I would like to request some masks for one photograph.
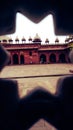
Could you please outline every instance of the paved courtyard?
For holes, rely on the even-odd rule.
[[[21,98],[24,96],[30,91],[36,87],[43,87],[50,91],[51,93],[55,93],[56,91],[57,82],[58,80],[61,76],[54,76],[52,75],[66,74],[70,74],[69,70],[72,69],[73,71],[73,64],[45,64],[41,65],[42,64],[38,65],[25,65],[7,66],[2,70],[1,75],[2,78],[9,78],[7,77],[14,79],[12,80],[17,80],[18,84],[18,88],[20,97]],[[55,128],[51,127],[50,124],[49,124],[45,121],[42,119],[40,121],[33,126],[30,130],[55,130]],[[53,76],[50,76],[51,75]]]
[[[56,89],[57,81],[61,76],[54,76],[52,75],[61,74],[72,74],[68,71],[71,69],[73,69],[73,64],[44,64],[46,65],[42,64],[44,65],[25,65],[7,66],[3,69],[1,73],[1,77],[5,78],[9,78],[8,77],[18,81],[18,85],[20,97],[22,97],[27,94],[27,92],[35,88],[36,87],[41,86],[39,87],[44,87],[48,90],[53,93],[55,93]],[[53,76],[48,76],[51,75]],[[45,77],[42,77],[43,76]]]

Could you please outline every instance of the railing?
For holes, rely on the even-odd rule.
[[[49,92],[48,93],[45,89],[39,88],[36,89],[31,92],[25,97],[20,99],[18,93],[18,87],[17,82],[8,78],[9,79],[0,79],[0,130],[27,130],[37,121],[42,118],[49,122],[51,124],[57,129],[62,130],[69,130],[73,129],[73,76],[71,75],[64,75],[67,77],[64,77],[58,80],[58,84],[56,93],[54,95]],[[9,55],[8,54],[1,45],[0,48],[0,55],[2,58],[1,62],[0,63],[0,70],[7,64]],[[44,75],[47,76],[58,76],[56,75]],[[59,75],[62,76],[62,75],[63,74]],[[15,77],[18,78],[20,77]]]

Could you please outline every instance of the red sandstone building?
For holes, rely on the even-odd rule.
[[[33,41],[31,37],[30,36],[29,41],[30,42],[26,43],[26,39],[24,37],[21,41],[21,43],[18,38],[15,39],[15,43],[14,44],[12,39],[9,39],[8,41],[4,39],[2,42],[1,40],[1,42],[6,49],[10,54],[11,58],[9,63],[10,65],[19,64],[41,64],[46,63],[44,64],[55,63],[68,63],[70,62],[69,57],[69,53],[71,49],[73,46],[73,42],[68,40],[69,39],[66,39],[64,44],[62,44],[64,43],[60,44],[58,39],[55,40],[55,44],[49,44],[49,40],[47,38],[44,44],[41,44],[41,39],[37,37],[33,38],[35,39]]]

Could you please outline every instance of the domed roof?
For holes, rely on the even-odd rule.
[[[49,39],[47,38],[46,37],[45,43],[49,43]]]
[[[11,38],[7,41],[12,42],[13,42],[12,38]]]
[[[37,32],[36,35],[33,40],[33,42],[42,42],[40,37],[39,36]]]
[[[69,43],[70,42],[73,41],[73,35],[69,35],[67,38]]]
[[[58,43],[59,41],[58,37],[57,39],[56,37],[55,43]]]
[[[32,39],[30,35],[28,40],[31,41],[32,41]]]
[[[7,40],[5,39],[3,39],[2,42],[7,43]]]
[[[7,43],[7,42],[9,39],[10,38],[6,35],[2,35],[4,36],[0,36],[0,42]]]
[[[69,42],[69,38],[67,38],[66,37],[65,42]]]
[[[19,42],[19,38],[17,36],[15,39],[16,42]]]
[[[20,40],[25,41],[27,40],[24,38],[24,35],[22,39]]]

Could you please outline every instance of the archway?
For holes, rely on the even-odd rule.
[[[66,62],[65,55],[66,54],[60,54],[59,57],[59,62],[61,63],[65,63]]]
[[[24,55],[20,55],[20,64],[24,64]]]
[[[46,63],[46,55],[42,54],[40,57],[40,63]]]
[[[50,57],[50,62],[52,63],[56,63],[56,58],[55,54],[51,54]]]
[[[13,56],[13,64],[18,64],[18,56],[19,55],[15,54]]]

